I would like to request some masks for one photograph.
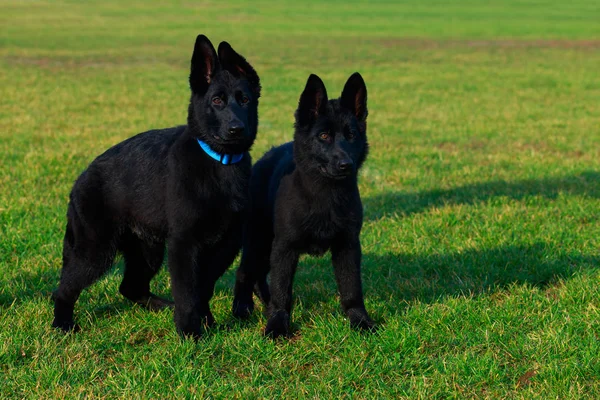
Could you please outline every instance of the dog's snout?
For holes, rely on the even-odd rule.
[[[340,171],[344,171],[344,172],[349,170],[352,168],[353,164],[352,160],[348,159],[343,159],[339,161],[338,162],[338,168]]]
[[[228,131],[230,135],[237,136],[241,135],[243,133],[245,128],[243,124],[241,123],[234,123],[229,126]]]

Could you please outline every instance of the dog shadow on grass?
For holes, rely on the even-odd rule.
[[[600,254],[587,254],[576,252],[566,252],[554,244],[539,242],[533,244],[503,246],[490,249],[475,249],[452,253],[423,254],[363,253],[362,271],[363,287],[367,303],[376,301],[380,313],[395,314],[403,311],[415,302],[430,303],[441,301],[447,297],[472,296],[491,294],[515,284],[550,289],[560,281],[568,279],[579,273],[595,269],[600,266]],[[331,301],[337,297],[337,290],[329,256],[317,260],[308,258],[302,260],[294,284],[295,303],[301,301],[303,310],[310,312],[303,316],[295,313],[293,317],[295,332],[310,323],[308,319],[313,312],[321,313],[325,310],[331,310]],[[3,290],[0,294],[0,310],[37,298],[46,299],[51,308],[50,294],[56,286],[58,277],[56,271],[47,271],[35,276],[25,275],[21,277],[21,284],[14,289]],[[118,314],[135,306],[118,294],[114,283],[104,296],[84,295],[82,308],[90,310],[94,319],[101,319]],[[259,314],[264,308],[257,303],[255,314],[249,321],[241,322],[234,319],[231,315],[218,321],[216,329],[228,331],[244,330],[256,324],[262,324]],[[231,270],[217,284],[216,293],[217,297],[232,296],[233,274]],[[118,267],[109,273],[109,279],[121,281],[121,274]],[[169,288],[162,285],[158,295],[170,297]],[[385,323],[382,315],[373,314],[373,318],[379,323]],[[335,306],[337,314],[341,317],[339,306]]]
[[[16,276],[4,277],[0,278],[0,311],[13,305],[17,305],[21,303],[32,299],[49,297],[51,293],[51,286],[54,285],[57,278],[57,273],[53,270],[42,270],[33,272],[29,271],[21,272]]]
[[[447,296],[475,295],[493,292],[513,284],[524,284],[544,288],[580,272],[597,268],[600,262],[598,253],[592,255],[565,251],[553,244],[539,242],[532,244],[515,245],[486,249],[475,249],[454,253],[420,254],[367,253],[363,255],[363,284],[366,299],[380,301],[391,313],[401,311],[413,300],[430,303]],[[495,181],[463,186],[452,189],[412,193],[393,192],[363,199],[366,220],[377,220],[391,214],[409,215],[422,212],[432,208],[455,204],[472,204],[501,196],[517,199],[533,196],[555,198],[561,193],[600,198],[600,172],[587,171],[577,175],[537,180],[524,180],[513,182]],[[294,285],[295,296],[301,300],[304,309],[316,309],[324,307],[337,293],[328,255],[320,262],[302,261]],[[59,270],[46,270],[33,273],[27,271],[16,278],[0,279],[0,311],[35,298],[47,299],[50,307],[50,296],[58,284]],[[133,306],[111,289],[110,300],[89,298],[82,300],[96,302],[93,312],[96,318],[117,313]],[[217,295],[231,295],[233,274],[229,273],[217,283]],[[225,327],[238,330],[240,325],[228,320],[223,322]],[[109,275],[120,281],[122,273],[116,267]],[[164,287],[157,294],[171,298],[168,288]],[[258,313],[263,307],[257,306]]]
[[[432,302],[447,296],[476,295],[501,289],[513,284],[526,284],[543,289],[582,271],[597,268],[600,262],[600,251],[593,254],[569,253],[553,243],[536,242],[532,244],[512,245],[486,249],[475,249],[454,253],[422,254],[363,253],[363,285],[366,298],[376,299],[385,302],[390,311],[397,311],[407,306],[411,301]],[[497,197],[506,197],[518,200],[531,196],[542,196],[551,200],[563,193],[572,195],[600,198],[600,172],[586,171],[579,174],[555,178],[524,180],[509,182],[499,180],[457,187],[452,189],[410,193],[394,192],[363,198],[366,221],[376,221],[388,215],[409,216],[433,208],[457,204],[473,204]],[[300,276],[295,284],[299,296],[303,298],[303,305],[309,308],[320,307],[337,292],[329,261],[325,262],[309,262],[310,272]]]
[[[17,277],[0,278],[0,313],[11,307],[17,307],[24,303],[32,301],[42,301],[48,303],[51,308],[53,303],[52,294],[59,284],[60,269],[47,269],[34,272],[28,271],[20,272]],[[120,259],[113,268],[93,285],[83,291],[76,307],[76,314],[80,308],[91,309],[95,317],[115,315],[134,306],[132,302],[124,298],[118,291],[118,284],[122,279],[123,263]],[[156,294],[166,297],[171,297],[170,290],[162,285]],[[166,271],[160,271],[159,276],[166,273]],[[108,285],[107,280],[111,281],[112,285]]]
[[[595,198],[600,198],[600,173],[595,171],[586,171],[579,174],[554,178],[522,180],[511,182],[500,180],[479,183],[452,188],[413,193],[397,192],[389,192],[374,196],[362,198],[365,210],[365,220],[369,221],[378,220],[388,215],[397,214],[407,216],[434,208],[452,205],[464,204],[468,205],[486,201],[495,197],[506,197],[518,200],[530,196],[542,196],[546,198],[553,199],[562,193]]]
[[[405,254],[363,254],[362,272],[364,293],[367,300],[379,302],[390,313],[401,312],[413,302],[433,303],[447,297],[472,296],[489,294],[506,288],[514,284],[532,286],[544,290],[552,287],[562,280],[568,279],[579,273],[599,268],[600,264],[600,254],[591,255],[564,251],[551,244],[539,242],[529,245],[512,245],[489,249],[476,249],[453,253],[423,255]],[[302,299],[304,309],[319,309],[337,293],[332,272],[322,265],[304,265],[311,270],[295,282],[296,295]],[[326,282],[318,286],[313,282]]]

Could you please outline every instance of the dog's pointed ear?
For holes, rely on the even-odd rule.
[[[251,65],[247,62],[245,58],[239,54],[232,48],[228,42],[224,41],[219,44],[218,50],[219,60],[223,69],[228,71],[233,75],[237,77],[241,77],[246,79],[250,85],[252,91],[259,97],[261,89],[259,76]]]
[[[359,122],[365,122],[368,114],[367,105],[367,90],[366,85],[361,75],[357,72],[356,72],[350,76],[343,89],[340,102],[343,107],[351,111],[357,118]]]
[[[195,94],[202,94],[206,93],[208,86],[211,82],[213,77],[220,66],[218,58],[214,48],[209,39],[204,35],[198,35],[195,44],[194,50],[191,61],[191,69],[189,81],[191,90]]]
[[[299,126],[307,126],[315,122],[319,115],[323,114],[326,109],[328,100],[326,88],[322,80],[316,74],[311,74],[309,77],[304,90],[300,98],[298,108],[296,112],[296,124]]]

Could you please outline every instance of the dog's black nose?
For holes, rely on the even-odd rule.
[[[244,130],[244,125],[240,124],[237,124],[230,126],[228,130],[230,134],[234,136],[238,136],[242,134]]]
[[[347,159],[343,159],[338,162],[338,169],[341,171],[347,171],[351,169],[353,165],[353,164],[352,160]]]

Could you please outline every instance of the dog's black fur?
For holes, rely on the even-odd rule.
[[[257,132],[260,89],[259,77],[251,65],[225,42],[219,44],[218,55],[210,41],[203,35],[198,35],[195,45],[189,81],[191,92],[187,125],[141,133],[111,148],[94,160],[76,181],[70,195],[63,253],[63,266],[59,288],[54,294],[55,305],[53,326],[67,331],[79,329],[73,319],[74,304],[83,290],[102,276],[111,267],[117,250],[124,254],[125,268],[120,291],[126,298],[154,310],[173,304],[150,293],[149,284],[163,262],[165,243],[168,250],[168,268],[171,276],[175,324],[180,335],[198,337],[206,325],[215,322],[208,306],[215,283],[233,261],[241,248],[242,224],[248,204],[248,185],[251,172],[251,160],[248,151],[253,143]],[[202,140],[218,153],[243,154],[241,162],[224,166],[202,150],[197,140]]]
[[[242,260],[237,273],[233,311],[237,317],[245,318],[253,312],[252,291],[256,290],[262,301],[268,305],[268,322],[264,333],[275,337],[289,334],[290,317],[292,301],[292,284],[299,256],[304,253],[321,255],[330,250],[343,309],[349,318],[352,328],[373,329],[374,325],[365,310],[360,273],[361,253],[359,238],[363,217],[363,211],[357,183],[357,173],[367,156],[368,146],[366,134],[367,102],[367,90],[361,74],[355,73],[348,80],[339,99],[328,101],[325,86],[319,77],[311,75],[301,96],[296,114],[294,141],[270,150],[254,166],[250,185],[251,199],[251,213],[245,229]],[[271,294],[265,280],[270,268]]]

